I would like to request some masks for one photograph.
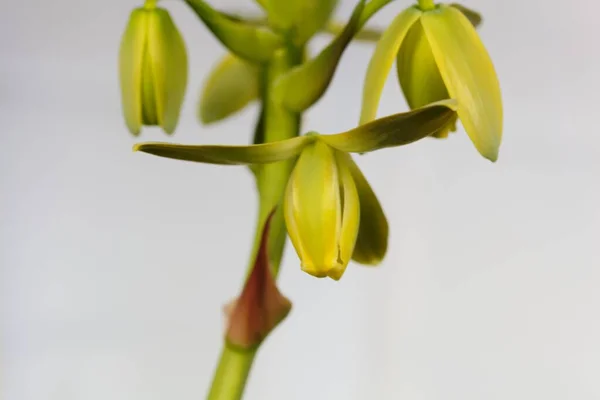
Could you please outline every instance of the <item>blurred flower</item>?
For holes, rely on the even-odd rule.
[[[502,137],[503,113],[500,87],[492,62],[474,27],[481,19],[478,14],[459,5],[448,5],[440,4],[431,9],[422,10],[415,6],[406,9],[396,17],[381,37],[369,66],[364,87],[361,123],[366,123],[375,118],[382,90],[388,73],[396,58],[399,82],[410,108],[416,108],[442,99],[453,98],[458,101],[457,115],[478,151],[492,162],[497,159]],[[445,131],[437,133],[434,137],[446,137],[449,130],[456,130],[452,123]]]
[[[121,93],[124,117],[128,128],[132,134],[138,135],[142,125],[159,125],[168,134],[172,134],[176,127],[186,88],[188,67],[185,45],[167,10],[155,7],[154,2],[147,2],[146,6],[135,9],[132,13],[122,39],[119,56]]]

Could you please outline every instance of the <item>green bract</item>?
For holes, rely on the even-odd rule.
[[[172,133],[176,127],[187,84],[187,55],[183,40],[167,11],[163,9],[149,6],[136,9],[132,12],[125,32],[122,38],[119,57],[120,80],[123,111],[127,126],[132,134],[138,135],[142,125],[160,125],[166,133]]]
[[[395,18],[378,43],[368,68],[364,88],[361,124],[375,119],[381,93],[388,73],[396,58],[399,80],[410,108],[419,107],[432,102],[451,97],[458,101],[457,115],[478,151],[492,162],[497,159],[502,137],[502,104],[499,83],[492,63],[474,28],[481,20],[478,14],[461,6],[453,5],[440,5],[431,10],[421,11],[417,6],[406,9]],[[446,131],[437,133],[437,137],[447,136]]]
[[[134,150],[174,159],[222,165],[247,165],[272,163],[300,156],[288,183],[284,204],[287,230],[298,253],[305,271],[315,276],[339,279],[351,257],[360,264],[377,265],[383,258],[387,249],[388,226],[382,209],[372,189],[348,153],[362,153],[404,145],[446,130],[456,117],[456,101],[445,100],[407,112],[393,115],[373,121],[346,132],[329,135],[311,134],[274,142],[245,146],[200,146],[159,143],[142,143],[135,146]]]

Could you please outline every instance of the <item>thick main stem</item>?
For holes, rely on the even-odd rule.
[[[286,237],[286,233],[281,202],[293,164],[293,160],[263,165],[255,170],[259,195],[259,213],[253,248],[250,259],[250,266],[252,266],[266,219],[275,206],[277,210],[272,220],[268,239],[269,247],[269,256],[273,274],[277,276],[284,249]],[[278,78],[302,61],[300,51],[296,49],[282,49],[276,53],[268,66],[264,89],[264,113],[262,122],[264,131],[262,135],[264,142],[269,142],[287,139],[299,134],[300,115],[289,111],[279,104],[271,96],[273,86]],[[232,347],[225,343],[213,380],[207,400],[237,400],[242,398],[246,383],[257,349],[250,351],[241,351]]]

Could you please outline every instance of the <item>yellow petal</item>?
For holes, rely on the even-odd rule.
[[[500,87],[491,59],[471,23],[461,12],[454,8],[440,5],[437,9],[424,13],[421,19],[422,24],[444,82],[451,97],[458,100],[459,105],[457,113],[467,133],[477,149],[483,156],[492,161],[497,159],[502,137],[503,114]]]
[[[146,11],[142,8],[138,8],[132,12],[121,41],[119,56],[119,66],[122,106],[124,118],[127,126],[131,133],[135,135],[139,134],[142,124],[142,102],[141,95],[143,58],[147,35],[147,16]]]
[[[398,54],[396,63],[398,76],[401,87],[408,104],[412,109],[445,99],[450,97],[447,91],[432,53],[431,48],[422,28],[422,24],[418,20],[411,28],[407,34]],[[454,130],[455,124],[450,124],[447,129],[436,132],[432,136],[438,138],[446,138],[449,130]]]
[[[150,13],[148,31],[148,50],[152,68],[152,74],[155,84],[156,105],[159,124],[166,133],[172,133],[176,127],[180,111],[185,95],[188,69],[187,64],[187,55],[185,45],[179,32],[167,11],[163,9],[157,8]]]
[[[377,111],[382,91],[391,68],[402,43],[408,31],[422,13],[422,12],[415,7],[410,7],[399,14],[392,22],[383,34],[377,45],[368,67],[364,84],[360,125],[365,124],[375,119],[377,115]]]
[[[335,280],[339,280],[343,274],[353,254],[357,238],[361,216],[361,211],[358,192],[350,168],[351,159],[348,154],[336,150],[336,160],[339,174],[342,197],[342,218],[340,236],[338,246],[339,249],[338,266],[330,271],[328,275]]]
[[[258,97],[260,84],[259,79],[259,69],[257,65],[250,63],[239,58],[229,52],[217,65],[209,75],[203,88],[199,105],[199,117],[203,124],[208,124],[222,120],[232,115],[241,110]]]
[[[317,140],[305,148],[301,154],[291,175],[286,191],[284,206],[284,212],[286,224],[290,238],[301,260],[302,270],[316,277],[325,277],[339,266],[338,257],[339,253],[338,240],[340,235],[342,214],[339,181],[339,174],[334,157],[334,150],[321,141]]]

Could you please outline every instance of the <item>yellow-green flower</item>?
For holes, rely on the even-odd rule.
[[[477,150],[485,157],[492,161],[496,161],[502,138],[503,114],[500,87],[493,64],[473,25],[479,16],[460,6],[440,4],[424,11],[417,6],[410,7],[398,15],[381,37],[369,66],[364,88],[361,124],[375,119],[383,86],[394,61],[397,60],[397,72],[402,89],[410,107],[414,108],[446,98],[455,98],[458,102],[457,115]],[[450,126],[446,131],[437,133],[436,137],[444,137],[454,127]]]
[[[349,156],[331,147],[321,140],[317,140],[304,148],[294,168],[287,186],[284,203],[284,214],[288,232],[291,240],[301,260],[301,266],[304,271],[316,277],[330,277],[337,280],[342,276],[352,255],[358,233],[360,213],[358,193],[349,168]]]
[[[456,103],[453,99],[430,104],[412,111],[393,115],[373,121],[346,132],[329,135],[311,134],[274,142],[245,146],[199,146],[162,143],[143,143],[135,146],[134,150],[174,159],[221,165],[244,165],[265,164],[298,158],[287,184],[287,189],[283,199],[285,219],[288,233],[301,261],[302,270],[314,276],[340,279],[351,258],[360,264],[375,265],[381,262],[387,250],[388,225],[381,206],[370,186],[349,153],[362,153],[405,145],[445,130],[456,117]]]
[[[176,127],[186,88],[188,67],[185,45],[167,10],[155,7],[150,1],[146,6],[136,9],[132,12],[125,32],[122,39],[119,57],[121,93],[124,117],[128,128],[132,134],[138,135],[142,125],[158,125],[167,133],[172,133]]]

